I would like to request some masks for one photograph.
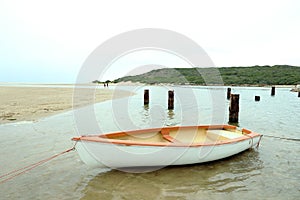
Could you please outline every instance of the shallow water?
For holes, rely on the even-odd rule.
[[[240,93],[240,115],[239,126],[264,134],[260,147],[223,160],[197,165],[169,167],[147,173],[128,173],[116,170],[98,169],[92,169],[84,165],[74,151],[61,156],[43,165],[0,185],[0,199],[237,199],[298,199],[300,195],[300,162],[299,158],[300,148],[299,144],[300,132],[300,100],[295,93],[289,92],[289,89],[277,89],[274,97],[270,97],[270,88],[254,88],[232,87],[232,93]],[[186,125],[195,124],[228,123],[228,102],[225,98],[226,87],[207,87],[156,87],[147,87],[150,91],[150,106],[143,107],[143,87],[121,87],[116,89],[124,89],[134,91],[137,95],[127,98],[100,103],[93,107],[98,125],[78,124],[83,122],[72,111],[43,119],[37,122],[24,122],[0,126],[0,134],[2,138],[0,142],[0,175],[49,157],[72,147],[73,142],[69,139],[84,130],[88,133],[104,132],[173,125]],[[170,88],[175,90],[175,111],[167,111],[167,92]],[[261,95],[261,102],[254,102],[254,95]]]

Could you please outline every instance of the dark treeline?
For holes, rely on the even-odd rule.
[[[224,84],[227,85],[293,85],[300,84],[300,67],[285,65],[276,65],[274,66],[263,66],[241,67],[232,67],[210,68],[165,68],[151,71],[140,75],[132,76],[128,76],[115,80],[114,82],[130,81],[135,82],[139,82],[149,84],[158,84],[162,83],[179,84],[204,85],[209,84],[220,84],[220,77],[215,75],[221,75]]]

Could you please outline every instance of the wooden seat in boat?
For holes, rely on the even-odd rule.
[[[161,133],[163,138],[168,141],[174,143],[182,143],[171,136],[170,135],[170,129],[166,128],[164,128],[159,132]]]

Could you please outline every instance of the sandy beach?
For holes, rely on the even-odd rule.
[[[71,109],[73,106],[73,88],[53,87],[22,87],[0,86],[0,124],[19,121],[35,121],[41,118],[62,112]],[[80,89],[88,92],[88,94],[95,93],[92,97],[94,102],[100,102],[108,100],[115,98],[119,98],[124,97],[131,95],[131,93],[126,91],[105,89],[97,89],[96,93],[94,88],[90,89]],[[83,106],[91,103],[91,98],[83,97],[80,101],[79,106]]]

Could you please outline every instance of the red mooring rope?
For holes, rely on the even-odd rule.
[[[29,165],[16,170],[14,170],[5,174],[0,176],[0,183],[1,184],[2,184],[12,179],[29,171],[51,160],[59,156],[69,152],[75,150],[76,142],[75,145],[73,147],[62,152],[54,155],[46,159],[44,159],[40,161]],[[5,179],[3,180],[1,180],[1,179]]]

